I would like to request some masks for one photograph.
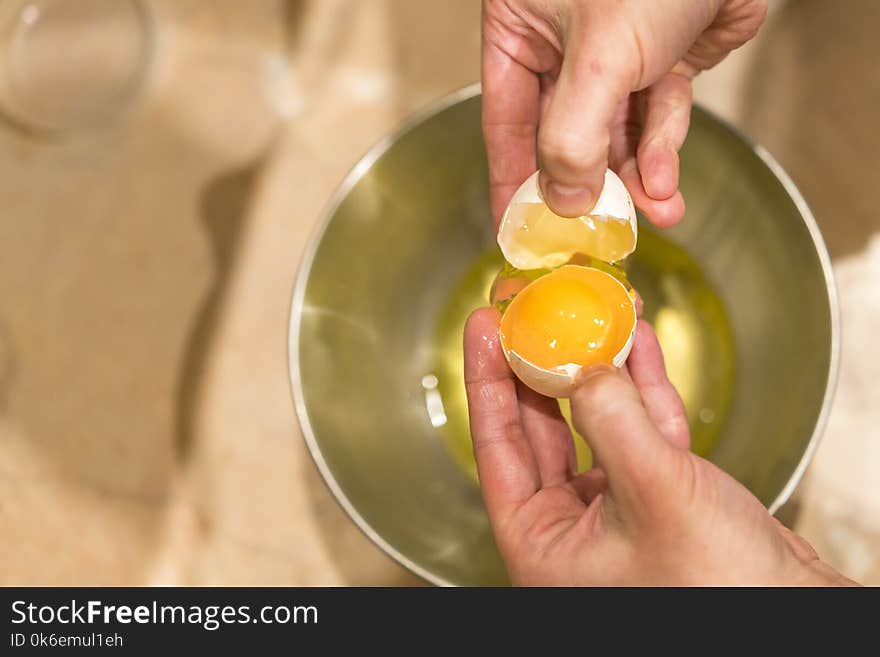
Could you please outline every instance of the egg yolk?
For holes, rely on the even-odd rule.
[[[566,265],[532,282],[515,297],[504,313],[501,323],[501,339],[505,347],[538,367],[547,369],[568,364],[587,365],[602,363],[611,363],[627,342],[636,320],[634,303],[622,284],[611,275],[597,269],[572,265]]]

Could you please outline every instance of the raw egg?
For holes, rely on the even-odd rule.
[[[501,343],[513,371],[525,383],[542,394],[555,397],[568,397],[578,372],[584,367],[602,363],[619,367],[625,362],[631,348],[636,320],[635,308],[631,294],[619,280],[610,274],[595,268],[575,265],[565,265],[527,285],[513,300],[503,314],[500,330]]]
[[[493,287],[493,301],[503,308],[500,330],[501,343],[513,373],[527,385],[542,394],[554,397],[568,397],[581,368],[601,363],[620,367],[625,361],[631,348],[637,319],[633,292],[621,270],[610,264],[634,252],[637,236],[636,215],[630,196],[617,176],[608,170],[603,191],[590,214],[571,219],[554,215],[540,198],[536,173],[522,185],[507,208],[498,233],[498,244],[511,267],[505,268]],[[583,266],[585,262],[595,262],[597,266]]]

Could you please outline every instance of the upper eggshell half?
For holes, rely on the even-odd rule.
[[[519,269],[526,270],[557,266],[564,263],[560,262],[548,263],[535,254],[518,249],[514,237],[522,225],[517,225],[511,211],[512,206],[525,203],[544,203],[538,182],[539,172],[538,170],[521,185],[512,198],[504,214],[498,231],[497,240],[506,261]],[[632,199],[621,179],[609,169],[605,173],[603,188],[595,205],[588,215],[595,221],[617,221],[629,223],[634,237],[632,249],[624,257],[634,251],[637,240],[637,216]],[[597,254],[585,253],[578,244],[572,243],[567,260],[579,252],[590,257]]]

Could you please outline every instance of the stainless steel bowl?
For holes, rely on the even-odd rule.
[[[289,339],[290,373],[298,416],[309,448],[328,486],[357,525],[392,557],[435,584],[491,585],[506,583],[505,572],[493,542],[477,487],[453,462],[426,411],[422,377],[432,369],[432,335],[440,306],[469,264],[492,242],[487,200],[486,161],[480,130],[480,89],[472,87],[451,96],[372,149],[354,168],[338,191],[305,256],[293,296]],[[668,234],[698,261],[727,308],[735,347],[733,395],[720,438],[708,457],[743,482],[774,512],[787,500],[807,467],[826,421],[837,375],[839,346],[838,309],[829,258],[813,217],[794,184],[767,153],[705,111],[697,108],[682,156],[681,186],[689,207],[686,220]]]

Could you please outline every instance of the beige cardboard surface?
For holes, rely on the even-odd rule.
[[[302,445],[289,395],[286,344],[290,292],[304,243],[334,187],[362,153],[411,111],[479,77],[479,3],[475,0],[437,2],[325,0],[316,1],[152,0],[160,45],[148,82],[134,111],[113,128],[49,144],[0,123],[0,536],[0,584],[419,584],[365,539],[332,500]],[[870,0],[851,0],[845,13],[829,2],[804,0],[778,6],[758,39],[697,81],[696,97],[755,136],[788,168],[817,213],[834,259],[843,307],[844,347],[840,387],[828,431],[810,470],[786,516],[832,564],[865,583],[880,584],[880,500],[873,480],[879,465],[880,359],[871,351],[872,328],[880,324],[880,186],[880,141],[873,124],[880,92],[876,70],[880,9]]]

